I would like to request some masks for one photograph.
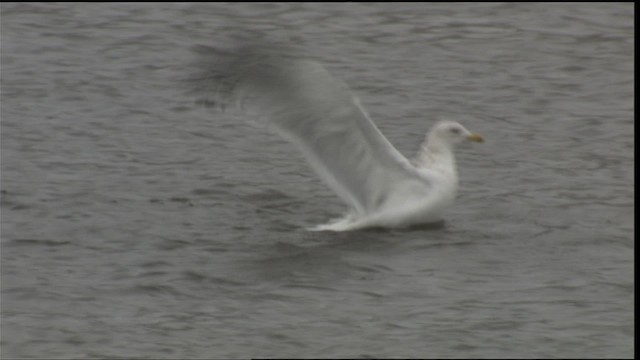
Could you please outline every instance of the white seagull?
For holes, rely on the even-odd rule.
[[[439,121],[431,128],[414,159],[408,160],[388,141],[371,120],[357,98],[343,81],[334,77],[320,64],[282,49],[253,46],[225,52],[210,48],[199,47],[202,56],[198,75],[192,79],[191,89],[200,97],[200,102],[222,109],[230,105],[239,107],[265,119],[283,137],[298,146],[312,167],[322,179],[348,206],[348,210],[343,217],[308,230],[331,231],[345,231],[373,227],[395,228],[441,221],[445,210],[452,205],[458,186],[458,178],[453,150],[455,145],[466,140],[483,143],[483,138],[454,121]]]

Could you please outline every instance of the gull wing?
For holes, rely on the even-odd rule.
[[[377,210],[392,197],[425,194],[431,186],[429,179],[418,172],[404,156],[398,152],[373,123],[359,102],[344,82],[330,75],[326,69],[316,62],[298,57],[280,49],[251,48],[225,52],[210,48],[200,48],[198,52],[206,56],[199,66],[201,73],[194,77],[192,90],[198,95],[203,103],[219,108],[236,105],[268,121],[284,137],[298,146],[317,173],[337,194],[359,214],[369,214]]]

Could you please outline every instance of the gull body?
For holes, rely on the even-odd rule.
[[[454,202],[457,192],[459,181],[453,148],[456,144],[464,140],[479,142],[484,141],[480,135],[471,133],[456,121],[440,121],[434,125],[426,137],[415,157],[410,163],[415,169],[415,175],[424,182],[416,186],[403,186],[399,184],[386,194],[386,200],[381,202],[375,211],[364,214],[359,214],[353,210],[341,218],[329,223],[311,228],[311,230],[321,230],[342,231],[373,227],[397,228],[420,224],[434,223],[443,219],[445,212]]]

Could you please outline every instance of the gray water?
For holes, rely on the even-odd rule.
[[[69,358],[410,357],[433,358],[633,357],[634,147],[634,34],[633,3],[536,4],[392,3],[365,4],[45,3],[1,3],[1,189],[2,358]],[[411,157],[429,127],[440,117],[457,120],[486,138],[485,144],[467,144],[456,151],[462,185],[455,205],[448,213],[444,226],[387,231],[374,230],[345,233],[313,233],[304,229],[341,214],[342,204],[312,172],[296,149],[265,129],[231,114],[218,114],[196,105],[175,80],[188,74],[195,44],[219,45],[230,28],[256,30],[306,46],[332,73],[349,83],[384,134],[404,154]]]

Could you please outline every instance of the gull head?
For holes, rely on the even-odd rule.
[[[471,141],[480,143],[484,141],[483,137],[477,133],[472,133],[459,123],[458,122],[446,120],[447,121],[440,121],[434,125],[428,135],[430,142],[444,143],[450,147],[464,141]]]

